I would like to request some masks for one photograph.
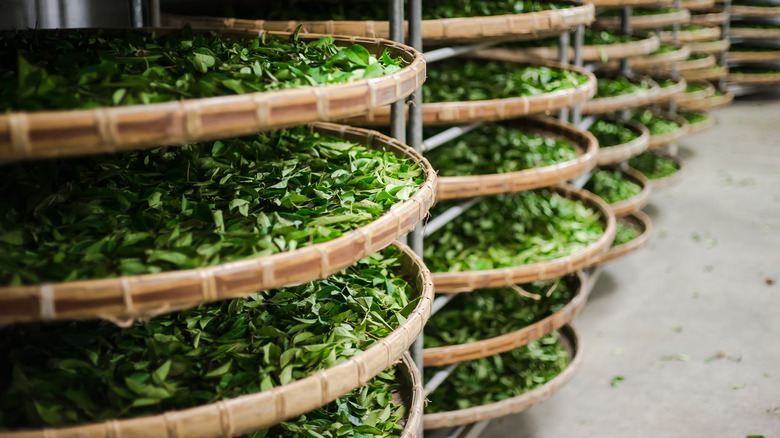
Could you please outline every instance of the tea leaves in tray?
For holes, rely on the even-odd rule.
[[[0,194],[0,284],[11,285],[110,277],[202,267],[258,255],[266,255],[331,240],[384,214],[395,204],[412,196],[424,179],[420,166],[397,156],[332,137],[312,133],[301,127],[243,137],[168,149],[164,148],[85,158],[6,164]]]
[[[633,93],[641,92],[649,90],[652,87],[642,78],[639,83],[635,83],[623,76],[618,77],[613,79],[609,78],[598,78],[598,83],[597,92],[593,99],[599,98],[612,97]]]
[[[671,14],[680,12],[680,9],[666,8],[646,8],[634,7],[631,12],[633,16],[645,16],[658,15]],[[610,9],[597,14],[597,17],[620,17],[622,12],[621,9]]]
[[[673,52],[680,50],[679,48],[674,46],[670,45],[661,44],[658,49],[649,55],[660,55]]]
[[[709,87],[708,86],[706,82],[698,81],[687,81],[686,92],[687,93],[691,93],[705,90]]]
[[[426,158],[438,172],[438,176],[462,176],[513,172],[531,168],[546,166],[571,160],[577,157],[577,150],[564,138],[558,139],[525,132],[521,129],[509,125],[493,124],[486,124],[460,137],[453,143],[445,145],[426,154]]]
[[[599,239],[604,232],[601,214],[582,204],[546,190],[539,190],[488,197],[469,209],[425,240],[424,260],[427,266],[434,272],[452,272],[490,269],[514,266],[549,260],[565,256],[581,250]],[[447,208],[449,204],[443,203],[436,208],[440,211]]]
[[[627,143],[636,139],[640,136],[637,133],[622,122],[614,121],[603,119],[599,119],[588,128],[588,131],[592,133],[597,139],[600,147],[611,147]]]
[[[392,368],[381,373],[361,388],[354,390],[327,405],[293,419],[285,421],[269,429],[250,434],[246,438],[318,438],[355,437],[372,438],[399,437],[404,428],[404,419],[408,408],[401,403],[395,404],[393,396],[401,389],[396,377],[398,370]]]
[[[612,244],[612,247],[624,244],[629,242],[637,238],[641,233],[639,229],[626,220],[621,218],[617,220],[616,236]]]
[[[635,197],[641,192],[642,188],[637,184],[625,178],[623,173],[619,170],[599,169],[593,173],[588,181],[583,188],[595,194],[601,198],[607,203],[611,204]]]
[[[574,298],[576,291],[569,286],[566,278],[522,284],[514,288],[489,289],[459,294],[432,318],[426,324],[424,334],[424,348],[430,348],[451,345],[459,345],[497,337],[515,331],[546,318],[561,309]]]
[[[7,33],[0,37],[0,105],[1,111],[60,109],[74,109],[138,104],[332,84],[379,76],[399,70],[402,62],[385,55],[378,59],[361,46],[337,47],[330,37],[307,43],[298,39],[297,32],[289,40],[266,34],[254,39],[243,39],[211,33],[196,36],[186,28],[158,35],[125,30],[115,34],[104,32],[47,31],[19,34]]]
[[[247,298],[222,301],[136,323],[126,330],[104,321],[17,325],[0,329],[0,369],[4,371],[0,378],[0,429],[67,425],[155,414],[168,410],[185,408],[266,390],[309,376],[319,370],[333,366],[365,350],[405,321],[416,305],[410,285],[398,274],[401,254],[397,248],[391,247],[362,260],[346,270],[325,279],[295,287],[257,293]]]
[[[437,64],[435,69],[428,70],[428,77],[423,92],[423,102],[439,102],[472,101],[537,95],[576,87],[587,82],[587,77],[573,71],[541,66],[525,66],[521,64],[505,62],[474,61],[458,59]]]
[[[657,154],[646,152],[631,158],[628,162],[629,166],[643,173],[649,179],[658,179],[667,177],[672,175],[678,171],[677,163],[673,159]]]
[[[651,136],[667,134],[672,133],[680,129],[681,125],[674,121],[666,118],[659,114],[654,113],[650,110],[644,110],[636,113],[631,118],[646,126],[650,132]]]
[[[677,114],[682,117],[686,119],[690,124],[694,124],[703,122],[709,119],[710,117],[709,113],[698,111],[693,111],[679,110],[678,108]]]
[[[426,413],[442,412],[462,409],[489,404],[517,396],[543,385],[558,375],[569,365],[571,358],[561,342],[557,333],[553,333],[512,351],[488,357],[460,363],[436,391],[427,396],[429,401],[425,409]],[[427,367],[424,371],[427,380],[440,369]]]

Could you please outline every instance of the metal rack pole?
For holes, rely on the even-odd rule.
[[[402,0],[388,0],[389,22],[389,39],[400,43],[404,43],[404,5]],[[397,139],[402,143],[406,143],[405,101],[402,99],[391,105],[391,136]]]
[[[729,39],[730,24],[730,20],[725,20],[721,28],[721,39]],[[727,87],[726,76],[719,79],[718,87],[720,91],[725,92]],[[731,0],[724,0],[723,7],[726,14],[730,17],[731,13]],[[721,54],[721,60],[720,58],[721,65],[726,66],[728,65],[727,55],[728,51],[723,51]]]
[[[576,67],[583,67],[583,56],[582,51],[584,43],[584,25],[578,25],[575,30],[574,35],[574,58],[573,62]],[[581,120],[581,104],[577,104],[572,109],[571,121],[575,124],[579,124]]]
[[[630,34],[632,29],[631,26],[632,6],[623,6],[621,13],[621,29],[624,34]],[[629,75],[631,72],[628,60],[628,58],[625,58],[620,61],[620,70],[622,75]]]
[[[559,39],[559,62],[565,65],[569,63],[569,56],[570,36],[570,32],[565,32],[560,34]],[[569,108],[562,108],[559,112],[559,119],[564,120],[568,120],[569,112]]]

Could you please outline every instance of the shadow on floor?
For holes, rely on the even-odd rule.
[[[608,297],[614,294],[618,289],[618,284],[608,270],[602,270],[601,274],[598,277],[588,298],[588,301],[593,301]]]
[[[688,146],[680,145],[678,148],[678,156],[684,160],[686,160],[696,156],[696,151]]]

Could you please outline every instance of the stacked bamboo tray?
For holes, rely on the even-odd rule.
[[[730,87],[735,93],[742,94],[756,92],[780,85],[780,24],[780,3],[771,0],[747,2],[743,1],[731,5],[732,18],[730,34],[733,45],[728,55],[728,61],[733,70],[729,72],[728,79]]]

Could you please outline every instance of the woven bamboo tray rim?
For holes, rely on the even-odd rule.
[[[583,61],[590,62],[600,61],[604,58],[609,59],[619,59],[648,54],[658,49],[660,42],[657,36],[653,34],[642,35],[643,39],[624,43],[592,45],[583,45],[582,50]],[[482,49],[483,53],[514,60],[520,62],[530,62],[536,60],[557,60],[559,56],[557,47],[546,47],[510,48],[494,48]],[[569,48],[569,58],[574,58],[574,49]]]
[[[719,10],[713,10],[707,11],[703,13],[692,14],[689,24],[693,25],[702,26],[717,26],[723,24],[730,19],[730,15],[721,9]]]
[[[739,5],[735,4],[731,6],[731,14],[735,15],[739,15],[745,17],[775,17],[780,16],[780,6],[768,7],[764,7],[745,5]]]
[[[161,314],[223,299],[246,296],[261,290],[304,283],[325,277],[346,268],[358,260],[387,246],[395,239],[409,231],[426,216],[435,199],[436,175],[428,161],[411,148],[387,136],[372,131],[328,123],[317,123],[309,126],[314,131],[331,135],[405,157],[421,166],[425,174],[425,181],[411,198],[402,202],[372,222],[330,241],[276,254],[255,257],[202,268],[132,276],[21,286],[0,287],[0,324],[19,322],[101,318],[119,322]]]
[[[753,52],[733,50],[728,52],[727,57],[729,62],[750,63],[771,62],[780,60],[780,50],[776,50],[764,52]]]
[[[640,193],[630,198],[611,204],[610,207],[617,219],[633,214],[646,206],[649,201],[652,190],[649,180],[640,172],[628,167],[614,167],[613,170],[620,170],[625,179],[642,187]]]
[[[583,104],[581,109],[582,114],[597,114],[614,112],[625,109],[629,109],[647,105],[656,101],[661,93],[661,88],[651,78],[634,76],[629,78],[634,80],[633,84],[643,79],[650,84],[650,89],[616,96],[600,98],[595,98]]]
[[[675,62],[683,61],[689,58],[691,51],[688,46],[681,46],[680,48],[674,51],[661,54],[634,58],[629,60],[629,65],[634,68],[646,68],[666,65]]]
[[[728,82],[736,84],[755,85],[768,85],[780,83],[780,74],[776,73],[729,73],[727,78]]]
[[[687,83],[686,79],[680,76],[678,80],[674,85],[667,87],[659,87],[659,92],[655,101],[656,103],[666,101],[673,99],[677,96],[684,93],[687,87]]]
[[[690,70],[686,70],[680,71],[680,74],[688,80],[715,80],[719,79],[728,75],[728,67],[718,65],[713,67],[702,69]]]
[[[695,11],[711,9],[715,6],[715,0],[681,0],[680,5],[680,9],[685,9],[691,11]]]
[[[715,118],[712,114],[708,114],[708,118],[700,122],[694,123],[689,123],[689,135],[697,134],[705,131],[709,129],[714,126],[716,122]]]
[[[466,409],[444,412],[425,414],[423,418],[425,430],[429,430],[463,425],[497,418],[521,412],[532,406],[546,401],[561,388],[568,383],[581,366],[583,358],[582,349],[582,341],[578,336],[575,330],[569,325],[565,325],[558,331],[562,335],[561,340],[570,354],[572,359],[569,365],[560,374],[541,386],[518,396],[489,404]]]
[[[422,107],[422,119],[424,126],[441,126],[472,122],[505,120],[533,114],[538,114],[573,106],[589,99],[595,94],[597,85],[596,78],[592,73],[582,68],[571,65],[564,65],[556,62],[539,60],[529,63],[534,66],[545,66],[573,71],[588,77],[587,81],[579,86],[538,95],[476,101],[446,102],[424,103]],[[375,110],[366,115],[347,119],[343,122],[363,126],[390,126],[390,107],[383,107]],[[499,61],[518,62],[511,59],[504,59],[477,51],[473,53],[474,58]]]
[[[680,94],[675,97],[675,101],[679,104],[686,102],[690,102],[699,100],[707,98],[714,95],[715,91],[715,88],[713,84],[707,81],[698,80],[688,81],[692,83],[704,84],[706,88],[705,89],[693,92],[688,92]]]
[[[736,37],[757,39],[770,38],[780,38],[780,29],[769,29],[747,28],[741,28],[737,26],[729,28],[729,37]]]
[[[683,161],[679,156],[656,153],[657,155],[661,155],[668,158],[672,159],[676,163],[678,170],[677,172],[667,177],[658,179],[651,179],[650,181],[653,191],[672,186],[680,182],[684,175],[683,171],[684,171]]]
[[[692,53],[720,54],[721,52],[728,51],[730,47],[730,39],[721,39],[723,40],[707,41],[695,42],[687,43]]]
[[[424,82],[426,76],[425,63],[422,54],[409,47],[387,40],[336,36],[334,42],[340,45],[360,44],[378,56],[386,49],[393,56],[401,57],[407,65],[397,72],[379,77],[359,80],[350,83],[176,101],[171,102],[80,110],[67,110],[32,112],[13,112],[0,115],[0,160],[12,160],[94,154],[195,142],[242,135],[317,121],[327,121],[364,113],[374,108],[389,104],[408,96]],[[233,30],[222,34],[238,37],[256,37],[258,32]],[[142,31],[164,33],[172,29],[146,28]],[[305,40],[315,40],[323,36],[314,34],[299,37]],[[291,34],[283,32],[268,32],[285,38]]]
[[[621,8],[624,6],[651,6],[668,7],[673,5],[673,1],[665,0],[587,0],[587,2],[601,8]]]
[[[404,428],[399,438],[418,438],[422,424],[424,404],[425,396],[424,398],[423,380],[419,369],[415,364],[408,352],[404,352],[395,367],[402,372],[399,380],[401,384],[400,396],[407,409]]]
[[[634,239],[621,245],[616,245],[602,255],[596,266],[602,265],[615,260],[636,251],[645,246],[649,241],[652,234],[652,221],[645,213],[638,211],[620,219],[632,222],[640,228],[641,234]]]
[[[565,31],[575,26],[591,24],[595,17],[595,9],[593,5],[574,1],[559,0],[554,3],[571,5],[571,8],[505,15],[421,20],[421,34],[424,44],[479,42],[510,40],[524,34],[534,36],[540,33],[558,32]],[[164,18],[167,25],[181,26],[188,22],[195,27],[247,29],[254,30],[294,31],[298,26],[302,26],[301,33],[317,33],[347,35],[375,38],[389,38],[389,21],[286,21],[252,20],[216,17],[193,17],[169,15]],[[408,28],[408,21],[404,26]]]
[[[656,113],[665,119],[670,120],[680,125],[680,128],[670,133],[651,135],[648,146],[648,150],[656,149],[676,142],[689,134],[689,124],[687,120],[681,116],[659,111]]]
[[[730,104],[734,98],[734,94],[730,91],[718,96],[713,95],[713,96],[694,101],[686,102],[680,102],[679,105],[682,109],[691,110],[697,110],[701,111],[705,110],[709,110]]]
[[[402,269],[409,278],[420,301],[405,322],[370,348],[341,363],[289,384],[256,393],[186,409],[168,412],[158,415],[118,420],[61,428],[13,432],[0,432],[2,438],[118,437],[127,438],[137,438],[153,436],[197,437],[227,437],[240,435],[267,428],[287,419],[306,413],[330,402],[350,391],[364,385],[379,373],[391,366],[401,357],[421,332],[430,315],[433,296],[433,286],[429,272],[419,257],[406,245],[394,242],[402,253]]]
[[[702,58],[683,61],[676,63],[679,72],[680,71],[703,69],[710,68],[716,64],[716,60],[714,55],[707,55]]]
[[[711,40],[713,39],[720,38],[721,34],[720,28],[716,27],[708,27],[703,29],[689,30],[682,30],[678,31],[678,41],[682,43]],[[673,44],[673,33],[670,31],[661,31],[659,35],[661,42],[665,44]]]
[[[598,165],[607,165],[622,162],[645,151],[649,142],[649,131],[644,125],[632,120],[622,122],[640,136],[629,142],[609,147],[599,148]]]
[[[574,178],[592,169],[596,164],[598,153],[598,142],[592,134],[586,131],[580,131],[575,125],[547,117],[534,117],[523,119],[513,120],[509,124],[523,129],[528,132],[542,135],[548,137],[568,139],[574,146],[578,154],[574,159],[551,165],[505,173],[447,177],[439,176],[436,199],[440,200],[481,196],[520,191],[551,186]]]
[[[444,272],[431,273],[435,288],[437,293],[469,292],[473,290],[509,286],[540,280],[554,279],[579,270],[584,266],[589,266],[593,260],[606,250],[614,239],[616,231],[615,218],[609,206],[600,198],[585,190],[576,190],[568,186],[558,186],[548,189],[565,197],[579,201],[600,213],[604,224],[604,233],[597,241],[574,253],[551,260],[509,267],[476,271]]]
[[[690,18],[690,13],[687,9],[673,12],[661,14],[638,16],[632,16],[630,22],[632,28],[637,29],[652,29],[670,26],[676,24],[684,24],[688,22]],[[621,17],[597,17],[595,22],[599,27],[616,28],[621,27]]]

